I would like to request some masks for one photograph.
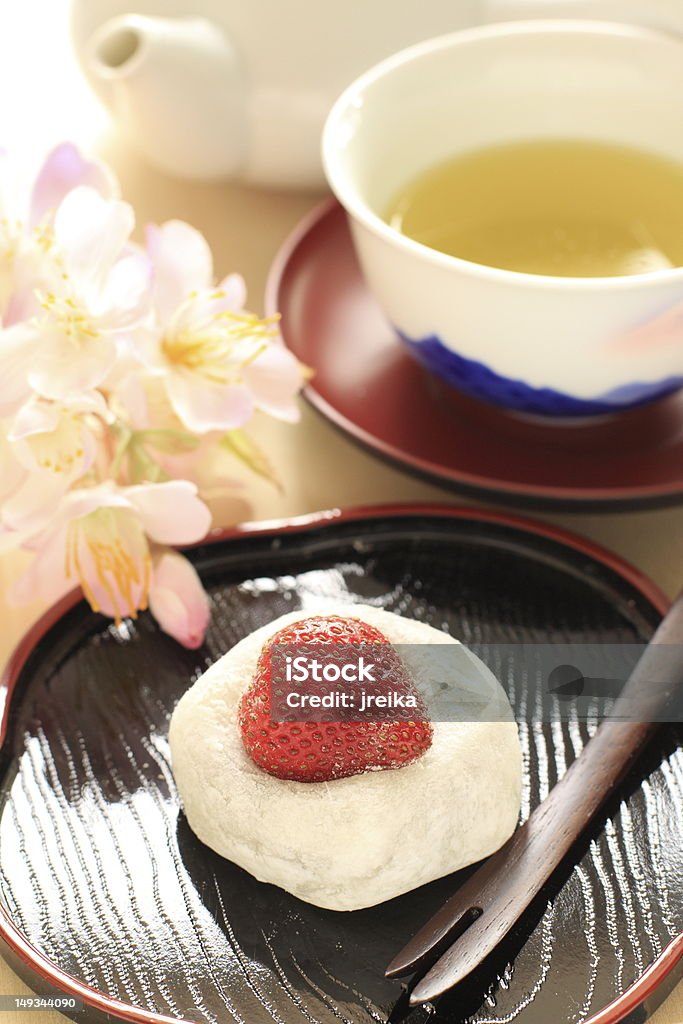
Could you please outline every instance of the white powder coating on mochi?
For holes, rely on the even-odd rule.
[[[350,911],[378,904],[488,856],[505,842],[515,828],[520,807],[522,759],[517,730],[505,693],[488,670],[462,646],[463,655],[475,663],[493,703],[509,712],[509,721],[434,722],[432,745],[418,760],[399,769],[369,772],[324,783],[304,783],[277,779],[256,766],[245,752],[238,725],[238,704],[252,679],[263,645],[284,626],[311,615],[339,615],[360,619],[379,629],[395,645],[458,645],[459,641],[427,625],[363,605],[332,607],[328,605],[287,614],[250,634],[211,666],[182,698],[171,717],[170,740],[173,771],[190,827],[206,845],[263,881],[277,885],[303,900],[328,909]],[[417,688],[426,695],[438,688],[433,658],[421,656],[419,649],[401,648],[400,652]]]

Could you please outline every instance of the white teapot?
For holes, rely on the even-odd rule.
[[[130,13],[131,0],[72,0],[72,30],[76,51],[87,78],[131,141],[157,166],[176,175],[207,179],[236,178],[267,186],[316,187],[324,184],[319,150],[322,125],[334,99],[351,79],[385,56],[412,43],[439,34],[485,22],[532,17],[591,17],[638,22],[683,32],[683,4],[678,0],[399,0],[191,0],[138,0],[138,13]]]

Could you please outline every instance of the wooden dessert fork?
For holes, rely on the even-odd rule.
[[[554,788],[504,846],[490,857],[416,934],[388,965],[385,975],[395,977],[424,970],[427,963],[439,957],[412,989],[409,1004],[414,1005],[434,999],[464,979],[495,949],[537,894],[626,772],[683,690],[683,592],[671,606],[623,689],[610,715]],[[667,679],[667,684],[648,685],[649,681]]]

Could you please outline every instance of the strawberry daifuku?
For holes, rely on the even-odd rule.
[[[361,619],[337,616],[309,616],[279,630],[264,647],[259,658],[254,679],[240,702],[239,724],[244,745],[253,762],[277,778],[305,782],[327,782],[369,770],[398,769],[420,757],[432,743],[432,726],[426,718],[398,722],[389,711],[385,720],[327,721],[273,721],[271,715],[272,651],[273,645],[287,645],[295,649],[302,645],[323,644],[345,652],[350,648],[361,647],[379,650],[386,669],[381,688],[392,694],[415,694],[417,707],[426,715],[422,699],[413,686],[406,669],[385,634]]]
[[[322,603],[281,617],[250,634],[214,663],[182,697],[172,716],[169,738],[173,771],[188,824],[204,843],[264,882],[277,885],[304,901],[332,910],[349,911],[375,905],[486,857],[507,841],[518,821],[521,791],[521,754],[517,728],[505,693],[488,669],[453,637],[424,623],[364,605]],[[306,722],[299,710],[283,721],[274,721],[272,703],[280,691],[274,684],[275,647],[293,645],[336,661],[336,651],[372,653],[383,683],[415,704],[397,721],[391,711],[372,720],[333,714]],[[453,686],[476,687],[479,711],[476,720],[429,721],[425,711],[451,671]]]

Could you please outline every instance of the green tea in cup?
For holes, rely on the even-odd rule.
[[[457,155],[419,174],[398,192],[386,212],[387,223],[408,237],[434,249],[477,264],[530,274],[582,278],[627,276],[683,266],[683,163],[640,149],[588,140],[549,139],[500,144]]]

